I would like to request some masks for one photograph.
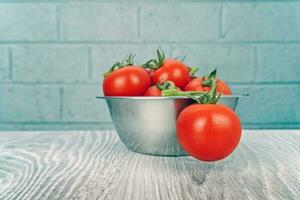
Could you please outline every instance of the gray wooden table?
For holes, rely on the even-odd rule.
[[[249,199],[300,199],[300,131],[244,131],[241,144],[231,156],[225,160],[213,163],[204,163],[190,157],[159,157],[143,155],[128,151],[120,142],[114,131],[57,132],[0,132],[0,199],[36,199],[40,200],[47,199],[134,199],[140,200],[147,199],[161,199],[165,200],[188,199],[236,199],[240,200]]]

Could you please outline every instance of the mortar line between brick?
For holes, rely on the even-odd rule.
[[[60,31],[60,8],[58,4],[56,7],[56,28],[57,34],[57,38],[59,41],[61,36]]]
[[[141,39],[141,7],[142,6],[138,5],[137,10],[137,35],[138,39]]]
[[[8,49],[9,63],[9,80],[13,80],[13,65],[12,50],[10,46]]]
[[[33,82],[4,82],[2,81],[0,82],[1,86],[24,86],[22,87],[31,86],[37,87],[44,86],[55,87],[74,86],[97,86],[101,83],[77,83],[43,83],[39,82],[38,84]],[[244,86],[248,87],[252,86],[254,87],[267,86],[271,87],[274,86],[274,87],[279,86],[298,86],[300,85],[300,81],[296,82],[258,82],[254,84],[252,83],[254,82],[228,82],[230,85],[235,86]]]
[[[91,80],[92,78],[92,48],[90,47],[88,47],[88,79]]]
[[[13,45],[17,44],[22,45],[28,45],[26,44],[37,45],[43,44],[52,45],[60,45],[64,44],[77,45],[87,44],[92,45],[97,45],[101,44],[105,45],[105,44],[109,45],[130,44],[136,45],[153,44],[184,44],[188,45],[197,44],[218,45],[216,44],[225,45],[244,45],[277,44],[300,44],[300,40],[278,41],[266,41],[268,40],[262,41],[238,41],[240,40],[234,41],[230,40],[214,41],[96,41],[85,40],[79,41],[64,41],[51,40],[47,41],[0,41],[0,46],[3,45]]]
[[[113,4],[117,4],[121,3],[126,4],[138,3],[149,4],[159,4],[178,3],[182,3],[182,1],[178,0],[173,1],[173,0],[154,1],[154,2],[150,0],[141,2],[138,0],[131,1],[127,2],[125,2],[121,0],[116,1],[102,0],[91,0],[89,1],[83,2],[87,4],[99,3],[108,4],[106,3]],[[22,1],[18,0],[0,0],[0,4],[5,3],[11,3],[28,4],[33,3],[48,4],[65,3],[67,2],[64,0],[42,1],[38,0]],[[233,3],[239,3],[242,1],[240,0],[230,0],[226,1],[222,0],[186,0],[185,3],[224,3],[228,4]],[[255,3],[274,2],[297,2],[300,0],[259,0],[254,2],[257,2]],[[69,0],[71,1],[67,1],[69,3],[81,3],[84,1],[80,0]],[[248,3],[253,3],[253,0],[244,0],[241,2]]]
[[[258,73],[257,75],[258,68],[257,57],[258,56],[257,53],[257,46],[255,46],[254,49],[254,78],[253,83],[257,83],[257,77]]]
[[[59,90],[59,100],[60,104],[59,111],[59,118],[62,119],[63,119],[63,112],[64,110],[63,105],[64,91],[63,87],[62,86]]]
[[[66,83],[61,82],[63,83],[57,82],[59,83],[45,82],[15,82],[10,82],[0,81],[0,84],[3,85],[20,85],[27,86],[25,85],[34,86],[74,86],[83,85],[87,86],[89,85],[93,86],[101,84],[98,82],[82,82]]]
[[[68,121],[64,122],[58,121],[48,121],[32,122],[28,122],[6,121],[2,121],[1,120],[0,125],[10,124],[11,125],[113,125],[113,123],[112,122],[102,121],[104,122],[98,121],[92,121],[88,122],[82,121]],[[281,125],[300,125],[300,122],[261,122],[263,123],[257,122],[245,122],[242,124],[247,125],[272,125],[276,124]]]
[[[0,121],[0,124],[12,124],[29,125],[78,125],[91,124],[100,125],[98,124],[104,125],[108,125],[112,124],[112,122],[102,121],[104,122],[98,121],[100,122],[96,121],[63,121],[44,121],[30,122],[25,121],[21,122],[13,121]]]

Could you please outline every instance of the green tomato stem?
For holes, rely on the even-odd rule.
[[[196,96],[200,96],[206,94],[206,92],[200,91],[179,91],[176,89],[166,89],[168,90],[163,90],[162,93],[163,96],[190,96],[188,95]]]
[[[164,52],[158,49],[157,50],[157,59],[151,59],[145,63],[143,64],[142,65],[143,68],[150,69],[157,69],[161,67],[162,66],[165,59],[165,55]]]
[[[129,54],[129,56],[121,61],[117,62],[112,66],[110,68],[107,72],[103,73],[104,78],[108,75],[114,71],[122,68],[126,66],[130,66],[134,64],[134,59],[135,55],[131,54]]]
[[[195,74],[199,69],[198,67],[189,67],[189,71],[190,69],[189,74],[190,76],[194,76]]]
[[[177,88],[173,82],[171,81],[159,81],[156,85],[156,87],[162,91],[164,90],[173,89],[177,89]]]
[[[179,91],[175,89],[171,89],[163,90],[162,92],[162,96],[185,96],[190,98],[194,100],[198,103],[205,104],[215,104],[217,103],[219,99],[221,94],[219,93],[217,93],[217,81],[215,77],[216,77],[216,70],[215,70],[209,75],[207,80],[203,80],[203,86],[207,86],[210,87],[210,91],[209,92],[199,91]]]

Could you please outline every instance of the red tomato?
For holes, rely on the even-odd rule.
[[[150,86],[151,85],[151,81],[147,71],[144,69],[138,66],[126,66],[122,68],[112,72],[105,77],[103,84],[103,91],[105,96],[142,96],[145,92]]]
[[[241,133],[241,125],[238,116],[229,108],[223,105],[207,104],[194,104],[185,108],[178,116],[176,126],[179,142],[183,149],[192,156],[200,160],[207,161],[215,161],[220,160],[228,156],[236,147],[240,141]]]
[[[202,86],[202,78],[199,77],[192,80],[185,86],[184,90],[187,91],[209,91],[210,89],[210,87],[204,86]],[[228,95],[232,94],[232,92],[230,88],[225,82],[221,80],[217,80],[217,92],[222,94],[224,95]]]
[[[148,89],[145,93],[144,96],[162,96],[162,93],[160,89],[155,85],[154,85],[149,88]]]
[[[181,89],[183,89],[185,86],[190,80],[189,70],[187,66],[183,63],[180,61],[173,59],[165,59],[159,69],[153,70],[151,70],[150,73],[151,79],[153,84],[157,84],[160,80],[164,80],[166,81],[168,80],[174,82],[175,85]]]

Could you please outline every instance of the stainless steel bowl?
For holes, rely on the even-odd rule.
[[[118,134],[122,142],[131,150],[139,153],[163,156],[180,156],[187,155],[185,151],[180,146],[177,140],[176,133],[176,119],[179,113],[187,106],[195,102],[185,97],[96,97],[102,99],[106,99],[112,119]],[[222,96],[218,103],[227,105],[234,110],[240,97],[245,95],[231,95],[229,96]]]

